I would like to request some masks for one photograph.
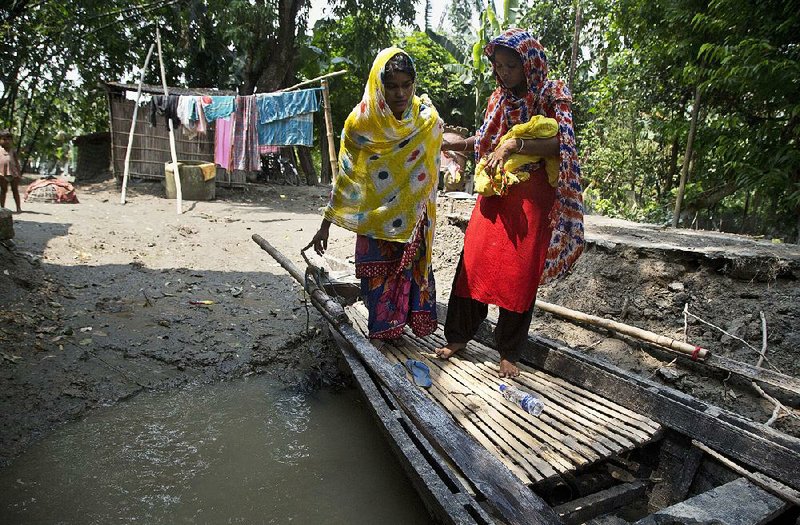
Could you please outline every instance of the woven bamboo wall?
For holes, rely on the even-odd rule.
[[[163,115],[157,115],[155,128],[150,123],[150,104],[139,107],[131,152],[129,176],[133,178],[164,180],[164,164],[171,161],[169,131]],[[108,95],[112,129],[112,152],[114,175],[120,179],[124,172],[124,162],[135,102],[127,99],[119,92],[112,92]],[[191,139],[185,134],[182,125],[175,130],[176,149],[178,161],[195,161],[214,162],[214,131],[213,123],[209,127],[209,131],[204,135],[199,134]],[[224,169],[217,167],[217,184],[225,184],[240,185],[246,182],[245,172],[235,172],[231,175]]]

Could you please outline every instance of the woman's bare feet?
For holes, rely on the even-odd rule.
[[[448,359],[456,353],[466,347],[466,343],[449,343],[443,347],[436,349],[435,352],[437,356],[442,359]]]
[[[514,363],[502,358],[501,357],[499,364],[499,377],[503,378],[508,377],[517,377],[520,373],[518,368]]]

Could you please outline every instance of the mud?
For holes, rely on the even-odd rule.
[[[16,238],[0,246],[0,465],[5,464],[39,436],[95,407],[114,404],[143,392],[230,379],[256,373],[268,373],[300,388],[339,387],[348,382],[338,371],[336,353],[327,341],[318,312],[306,308],[300,285],[250,239],[257,232],[300,266],[300,251],[315,233],[329,189],[322,187],[261,186],[247,190],[218,188],[216,202],[185,202],[180,216],[158,183],[135,183],[128,187],[128,204],[120,205],[117,185],[108,181],[77,186],[81,205],[24,203],[25,214],[14,215]],[[683,337],[685,304],[693,314],[728,331],[728,336],[694,319],[688,322],[688,340],[726,356],[754,363],[758,356],[736,338],[761,349],[762,311],[767,324],[767,363],[795,377],[800,371],[795,355],[800,337],[796,321],[800,312],[796,246],[777,246],[741,237],[709,233],[673,238],[658,228],[598,219],[587,224],[587,250],[572,275],[540,290],[539,298],[588,313],[609,317],[672,337]],[[771,416],[773,405],[754,393],[748,383],[725,378],[623,338],[537,313],[532,329],[762,422]],[[463,236],[459,218],[467,214],[472,202],[442,198],[434,254],[439,301],[447,299]],[[329,253],[345,261],[353,254],[353,235],[332,227]],[[786,415],[774,427],[798,435],[798,419]]]

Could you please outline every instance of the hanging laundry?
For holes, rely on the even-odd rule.
[[[257,95],[259,113],[258,140],[259,145],[296,145],[313,146],[313,112],[319,111],[319,103],[318,94],[321,89],[309,89],[280,93],[272,93]]]
[[[239,97],[229,96],[203,96],[201,97],[202,110],[204,113],[207,122],[212,122],[219,118],[225,118],[230,116],[235,110],[235,99]]]
[[[215,123],[215,153],[214,160],[215,164],[223,168],[228,169],[230,163],[231,151],[232,130],[233,118],[218,118]]]
[[[189,129],[194,129],[195,125],[192,119],[194,113],[195,97],[191,96],[179,96],[179,100],[177,106],[177,113],[182,125]]]
[[[179,97],[179,101],[177,107],[177,113],[183,127],[184,133],[188,138],[193,139],[197,136],[197,123],[192,118],[195,111],[196,100],[194,96],[187,96],[183,95]]]
[[[256,95],[258,102],[260,123],[267,123],[292,117],[301,114],[315,112],[319,110],[318,92],[322,89],[316,88],[314,89],[301,90],[286,92],[280,92],[261,94]]]
[[[194,110],[191,118],[195,123],[197,132],[202,134],[206,133],[208,126],[208,122],[206,118],[202,103],[202,96],[196,96],[195,99]]]
[[[289,146],[294,145],[313,146],[313,113],[306,113],[289,118],[275,121],[265,124],[260,124],[258,128],[258,143],[264,145],[282,145]]]
[[[235,110],[233,114],[232,151],[230,162],[227,168],[229,172],[235,170],[260,171],[260,159],[258,149],[258,108],[256,102],[256,96],[236,96]]]
[[[163,114],[166,122],[171,119],[173,123],[173,129],[177,129],[181,122],[177,112],[179,97],[175,95],[164,96],[164,95],[151,96],[150,107],[150,122],[152,126],[156,126],[156,118],[157,114]]]

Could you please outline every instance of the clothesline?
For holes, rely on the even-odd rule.
[[[237,170],[256,171],[260,169],[260,152],[267,151],[274,146],[313,146],[313,113],[320,109],[319,97],[322,87],[301,90],[240,96],[190,95],[153,95],[149,99],[151,125],[156,125],[156,114],[161,114],[167,119],[171,119],[174,127],[182,126],[190,137],[207,132],[209,123],[215,122],[215,163],[229,171]]]

